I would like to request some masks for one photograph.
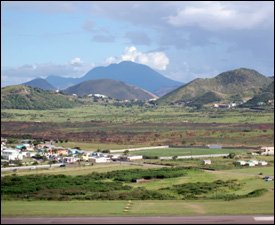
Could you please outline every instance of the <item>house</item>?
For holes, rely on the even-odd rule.
[[[247,160],[246,165],[250,166],[251,167],[256,165],[251,161],[248,161]]]
[[[68,152],[65,148],[61,147],[54,147],[50,149],[48,149],[48,153],[51,154],[63,155],[67,155],[68,153]]]
[[[246,161],[240,160],[236,161],[236,164],[239,165],[243,166],[246,165]]]
[[[70,157],[63,157],[63,162],[70,163],[74,163],[80,160],[80,158]]]
[[[274,155],[274,146],[272,147],[268,147],[264,146],[266,147],[261,147],[261,155]]]
[[[3,159],[10,160],[21,160],[23,159],[23,155],[22,155],[21,151],[19,151],[15,149],[6,149],[1,152],[1,157],[2,155]]]
[[[203,160],[204,165],[211,165],[211,160]]]
[[[36,155],[37,153],[38,152],[30,151],[26,151],[28,152],[25,151],[23,152],[21,152],[24,158],[30,158]]]
[[[111,157],[110,158],[114,161],[115,161],[120,159],[122,155],[120,154],[113,154],[109,156]]]
[[[256,160],[250,160],[246,163],[252,163],[256,165],[258,165],[259,162]]]
[[[266,161],[259,161],[258,164],[262,166],[264,166],[268,164]]]
[[[21,145],[16,145],[16,149],[29,151],[33,151],[34,150],[33,145],[29,144],[19,144]]]
[[[140,160],[144,158],[143,157],[142,155],[130,155],[132,156],[127,156],[126,159],[128,161]]]
[[[73,154],[73,155],[77,154],[81,154],[85,152],[78,149],[70,148],[66,149],[68,150],[68,154]]]
[[[89,157],[89,161],[93,163],[106,163],[112,161],[108,158],[102,157]]]

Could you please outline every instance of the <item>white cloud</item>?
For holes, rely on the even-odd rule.
[[[142,64],[144,64],[155,69],[160,70],[166,70],[166,69],[169,64],[169,59],[164,52],[159,52],[161,51],[156,52],[152,52],[146,53],[139,52],[135,46],[129,46],[131,47],[126,47],[124,52],[121,56],[117,57],[109,57],[104,61],[108,64],[113,63],[117,63],[123,61],[130,61]]]
[[[73,58],[70,62],[70,65],[78,67],[82,65],[83,65],[83,63],[79,57],[77,57]]]
[[[271,8],[269,4],[256,3],[250,2],[242,3],[244,2],[236,2],[236,4],[233,4],[225,2],[213,2],[203,2],[197,3],[193,5],[189,5],[182,8],[179,8],[177,14],[172,16],[167,17],[167,22],[176,27],[191,26],[198,26],[208,30],[231,29],[250,29],[263,24],[271,18],[274,14],[274,4]]]

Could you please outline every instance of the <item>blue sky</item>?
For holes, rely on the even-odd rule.
[[[1,1],[1,80],[3,85],[17,84],[28,81],[36,77],[46,77],[50,75],[80,77],[94,67],[127,60],[148,65],[169,78],[184,82],[188,82],[198,77],[212,77],[227,70],[243,67],[255,69],[267,76],[274,76],[274,2],[215,2],[208,1],[202,2],[170,2],[72,2],[9,2]]]

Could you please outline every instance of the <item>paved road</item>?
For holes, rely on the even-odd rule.
[[[119,217],[38,217],[28,218],[24,217],[16,218],[9,218],[5,217],[1,218],[1,224],[274,224],[274,216],[260,216],[262,215],[253,216],[249,215],[249,216],[243,215],[245,216],[200,216],[190,217],[192,216],[184,217],[179,216],[175,217]]]

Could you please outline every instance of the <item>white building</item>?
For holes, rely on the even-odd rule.
[[[140,160],[144,158],[143,157],[142,155],[130,155],[132,156],[127,156],[126,159],[128,161]]]
[[[111,161],[109,158],[101,157],[89,157],[89,161],[93,163],[107,163]]]
[[[274,155],[274,147],[261,147],[261,155]]]
[[[211,165],[211,160],[203,160],[204,165]]]
[[[240,160],[239,159],[236,163],[236,164],[241,165],[241,166],[246,165],[246,161]]]
[[[23,155],[20,151],[13,149],[6,149],[2,151],[1,154],[2,157],[7,160],[21,160],[23,159]]]
[[[266,161],[259,161],[258,164],[262,166],[264,166],[268,164]]]

